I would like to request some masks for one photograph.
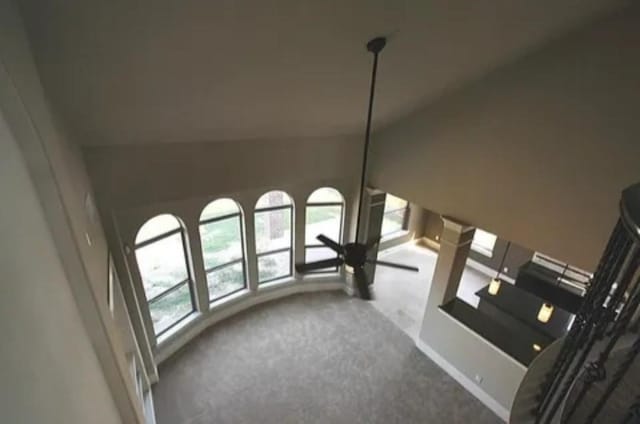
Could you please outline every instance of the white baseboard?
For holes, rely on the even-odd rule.
[[[504,421],[508,422],[510,411],[502,405],[487,393],[479,386],[456,368],[419,338],[416,338],[415,342],[418,349],[424,353],[468,391],[490,409]]]

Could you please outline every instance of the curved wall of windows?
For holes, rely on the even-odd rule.
[[[134,211],[131,216],[131,248],[129,259],[139,272],[131,274],[142,321],[147,329],[150,346],[154,346],[160,361],[220,316],[226,316],[224,310],[231,305],[235,311],[269,299],[307,290],[335,289],[344,287],[344,275],[337,269],[322,270],[318,280],[311,276],[300,278],[294,271],[293,263],[330,257],[335,254],[319,244],[316,238],[317,234],[323,234],[339,242],[344,240],[346,208],[345,198],[339,190],[327,186],[308,190],[301,189],[240,193],[227,197],[180,202],[164,206],[165,213],[153,214],[159,209]],[[294,197],[290,193],[295,194],[295,198],[303,207],[296,211]],[[183,331],[197,325],[196,331]]]

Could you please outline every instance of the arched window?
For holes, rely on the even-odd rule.
[[[288,194],[282,191],[270,191],[261,196],[257,202],[255,212],[255,227],[256,249],[258,264],[258,282],[263,283],[292,275],[292,256],[293,234],[292,230],[293,212],[293,203]]]
[[[246,287],[246,273],[244,255],[244,242],[241,210],[235,201],[226,198],[216,200],[208,204],[201,213],[199,228],[201,239],[203,259],[205,268],[210,302],[214,301],[243,289]]]
[[[305,249],[305,262],[310,262],[320,260],[333,258],[337,256],[336,252],[326,247],[320,242],[316,238],[319,234],[323,234],[341,244],[344,200],[340,192],[332,188],[324,187],[316,190],[311,194],[307,200],[306,208]],[[316,272],[329,272],[338,270],[337,267]]]
[[[175,216],[168,214],[162,214],[150,219],[139,229],[135,241],[135,253],[152,321],[155,334],[159,336],[189,316],[194,310],[194,305],[192,293],[192,281],[189,269],[187,265],[186,242],[183,226]]]

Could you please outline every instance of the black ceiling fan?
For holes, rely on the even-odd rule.
[[[321,234],[316,238],[327,247],[337,253],[337,257],[335,258],[306,263],[296,264],[296,271],[303,274],[327,268],[340,266],[345,264],[353,268],[354,275],[359,297],[366,300],[372,299],[367,276],[364,268],[367,263],[417,272],[420,270],[415,267],[367,258],[367,252],[378,244],[380,238],[364,243],[360,243],[361,219],[361,212],[365,185],[372,116],[378,58],[379,54],[386,44],[386,37],[377,37],[367,42],[366,49],[373,54],[373,62],[369,101],[365,136],[364,153],[361,177],[356,230],[356,237],[354,242],[342,245],[331,239]]]

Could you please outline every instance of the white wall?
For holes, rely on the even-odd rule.
[[[640,180],[640,120],[637,115],[640,108],[640,54],[640,11],[635,7],[594,23],[547,45],[397,122],[375,135],[372,144],[371,184],[428,208],[470,223],[527,247],[590,270],[594,270],[616,219],[621,189]]]
[[[87,340],[98,360],[102,372],[122,420],[130,423],[143,422],[142,409],[136,395],[134,382],[129,372],[124,341],[108,308],[107,295],[107,262],[108,250],[99,217],[87,200],[92,198],[89,180],[80,154],[50,108],[36,69],[20,15],[13,0],[0,0],[0,110],[21,152],[61,263],[81,319],[76,321],[86,329]],[[55,318],[55,314],[64,314],[65,304],[53,304],[41,306]],[[34,249],[26,256],[39,261],[39,249]],[[40,272],[40,284],[48,278],[47,272]],[[66,327],[60,326],[57,333],[64,333]],[[46,320],[48,314],[34,316]],[[41,353],[47,354],[46,349],[40,349]]]
[[[0,300],[0,332],[3,336],[0,354],[0,421],[7,423],[49,423],[53,424],[120,423],[120,418],[99,363],[83,325],[53,240],[46,224],[42,208],[22,155],[2,115],[0,115],[0,196],[3,200],[0,215],[0,278],[2,285]]]

